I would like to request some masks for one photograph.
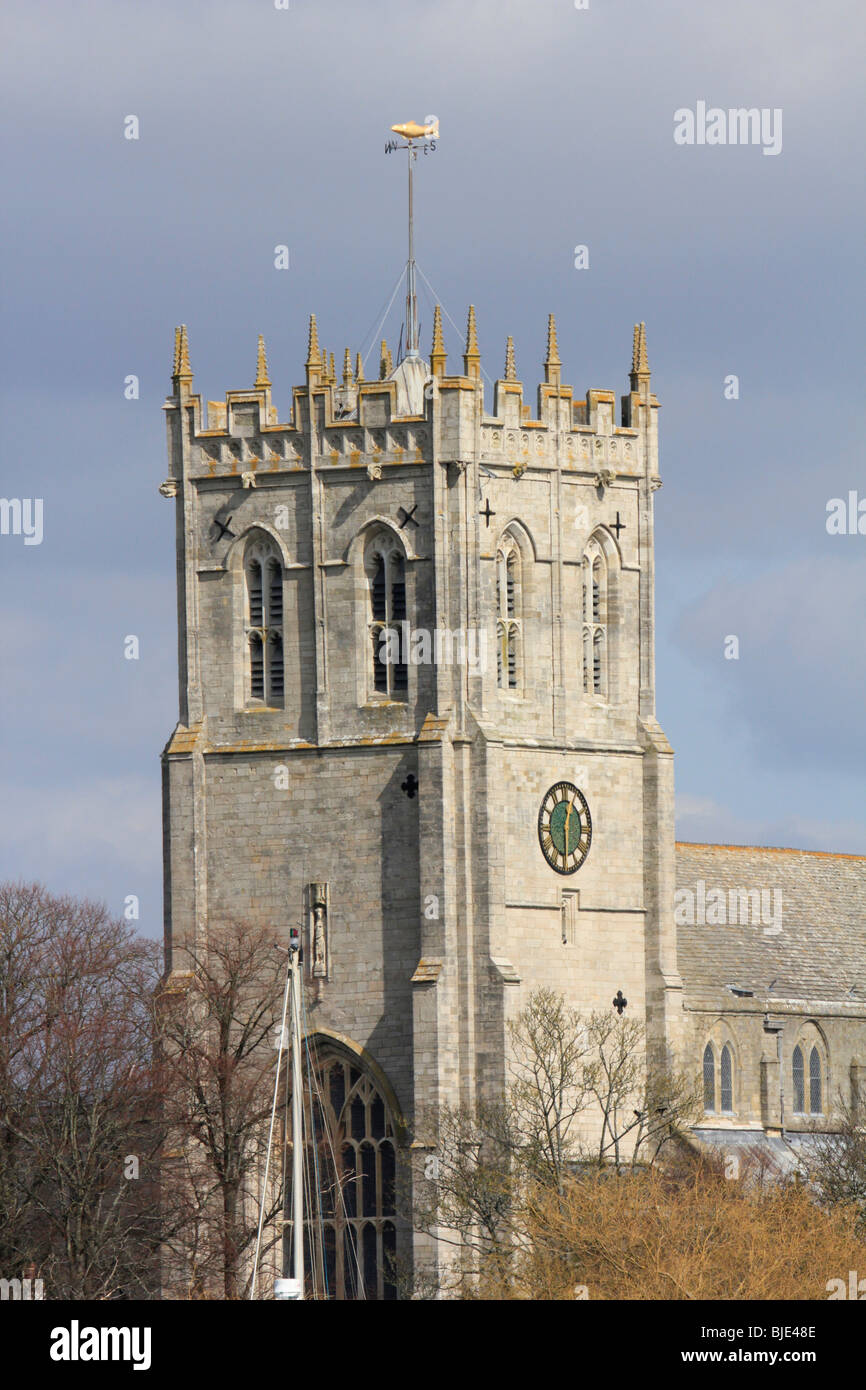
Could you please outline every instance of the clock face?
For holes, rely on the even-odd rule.
[[[592,825],[587,801],[577,787],[567,782],[557,782],[545,795],[538,815],[538,832],[542,853],[552,868],[560,874],[570,874],[576,872],[584,862],[589,852],[592,836]]]

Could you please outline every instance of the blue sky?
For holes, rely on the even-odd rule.
[[[443,138],[417,176],[417,259],[458,324],[475,303],[484,370],[500,374],[506,334],[514,334],[518,373],[532,391],[540,374],[548,311],[556,312],[564,381],[625,391],[634,321],[645,320],[660,415],[662,492],[656,494],[658,713],[675,750],[680,837],[865,852],[863,691],[866,684],[866,536],[828,536],[826,502],[866,486],[862,452],[864,348],[862,5],[844,3],[593,0],[584,12],[567,0],[443,0],[434,4],[296,0],[284,12],[269,0],[24,2],[7,7],[3,62],[2,496],[44,498],[44,542],[0,535],[0,784],[0,874],[107,901],[116,911],[136,893],[145,931],[161,933],[159,753],[177,720],[173,513],[156,489],[167,473],[162,403],[168,390],[174,325],[188,323],[196,389],[212,399],[253,382],[257,332],[264,332],[281,419],[303,374],[308,312],[316,310],[322,342],[338,356],[363,344],[404,260],[404,162],[383,152],[391,123],[438,114]],[[673,143],[674,111],[697,104],[783,109],[783,149],[775,158],[753,146],[685,147]],[[291,270],[274,271],[273,247],[290,246]],[[123,659],[125,635],[140,637],[140,660]],[[740,660],[724,660],[725,635],[740,637]],[[123,139],[126,115],[139,116],[140,140]],[[589,246],[589,269],[574,270],[574,245]],[[124,377],[140,377],[140,399],[124,400]],[[723,398],[726,374],[738,374],[740,399]],[[431,312],[422,306],[422,343],[428,345]]]

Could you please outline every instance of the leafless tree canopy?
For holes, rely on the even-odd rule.
[[[173,1283],[190,1294],[234,1299],[245,1296],[259,1213],[260,1187],[274,1087],[275,1037],[279,1027],[286,966],[286,956],[274,948],[273,933],[232,923],[211,932],[206,952],[190,952],[185,988],[161,994],[160,1033],[165,1073],[166,1121],[172,1138],[163,1168],[165,1198],[185,1214],[176,1238],[166,1242],[175,1255]],[[282,1209],[278,1180],[267,1194],[266,1222],[274,1240],[272,1220]]]
[[[416,1174],[416,1223],[454,1250],[446,1283],[453,1292],[477,1291],[486,1278],[505,1288],[520,1252],[526,1257],[533,1241],[527,1222],[528,1204],[539,1191],[563,1195],[576,1174],[590,1167],[620,1171],[652,1164],[666,1145],[681,1137],[700,1105],[695,1080],[669,1070],[647,1074],[643,1028],[615,1014],[595,1013],[584,1019],[559,994],[545,988],[534,993],[509,1028],[509,1079],[504,1100],[471,1109],[446,1107],[436,1116],[419,1117],[419,1129],[433,1148],[435,1179]]]
[[[39,885],[0,884],[0,1274],[17,1278],[25,1267],[44,1279],[47,1296],[74,1298],[143,1297],[152,1293],[157,1282],[154,1254],[159,1238],[157,1203],[154,1197],[154,1156],[159,1144],[159,1079],[153,1060],[153,996],[159,973],[159,953],[154,943],[138,938],[128,924],[112,918],[103,906],[52,895]]]
[[[159,950],[99,905],[52,895],[38,885],[0,884],[0,1278],[41,1277],[51,1298],[156,1297],[166,1282],[175,1295],[234,1299],[247,1295],[273,1091],[286,963],[271,934],[234,923],[211,929],[206,953],[188,952],[184,968],[161,980]],[[807,1181],[782,1181],[755,1160],[732,1181],[719,1163],[696,1158],[687,1135],[701,1108],[698,1078],[648,1066],[642,1027],[609,1012],[582,1017],[553,991],[541,990],[510,1025],[508,1085],[501,1101],[415,1117],[415,1136],[428,1146],[413,1177],[416,1223],[452,1252],[447,1275],[430,1286],[430,1294],[496,1298],[573,1298],[578,1287],[594,1298],[826,1298],[826,1279],[861,1266],[866,1258],[866,1117],[860,1104],[845,1109],[838,1133],[818,1137]],[[265,1202],[266,1249],[280,1237],[282,1155],[278,1152]],[[414,1271],[413,1292],[424,1293],[424,1271]]]
[[[857,1213],[859,1226],[866,1241],[866,1101],[855,1095],[854,1103],[846,1102],[840,1097],[838,1103],[841,1120],[837,1133],[815,1136],[815,1155],[810,1165],[809,1175],[825,1207],[853,1206]]]

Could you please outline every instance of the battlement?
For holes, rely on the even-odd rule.
[[[492,382],[493,411],[486,413],[474,306],[470,306],[462,373],[448,373],[440,310],[437,305],[429,363],[411,354],[394,367],[386,340],[381,343],[378,379],[365,380],[361,355],[345,349],[342,376],[337,379],[333,354],[320,348],[316,316],[311,314],[305,384],[293,387],[290,420],[281,422],[271,396],[271,383],[263,338],[259,336],[255,382],[250,389],[227,391],[224,401],[206,401],[193,392],[186,326],[176,329],[172,392],[164,409],[175,417],[169,432],[182,447],[185,472],[198,477],[305,470],[315,467],[365,468],[375,477],[381,465],[431,462],[433,439],[439,439],[438,459],[459,461],[475,454],[480,440],[479,461],[506,464],[518,473],[532,467],[640,473],[648,452],[641,434],[656,435],[657,398],[650,392],[645,325],[635,325],[629,392],[621,397],[620,424],[616,423],[616,393],[593,387],[576,401],[572,387],[562,383],[554,315],[550,314],[543,380],[537,387],[536,415],[524,401],[524,384],[517,378],[512,337],[506,343],[504,375]]]

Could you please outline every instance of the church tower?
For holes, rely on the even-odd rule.
[[[462,363],[449,369],[437,307],[429,363],[413,352],[395,367],[384,341],[374,380],[346,349],[340,378],[311,316],[304,385],[294,387],[290,420],[278,421],[261,339],[254,386],[205,405],[194,392],[186,327],[177,329],[172,393],[166,404],[170,474],[161,489],[176,505],[181,717],[163,755],[167,953],[171,970],[186,970],[185,946],[205,946],[212,923],[270,924],[281,939],[302,922],[311,1027],[328,1070],[325,1092],[368,1193],[355,1221],[372,1297],[390,1296],[387,1255],[411,1256],[414,1237],[389,1204],[396,1156],[412,1116],[499,1095],[506,1080],[507,1024],[539,985],[553,987],[584,1013],[624,999],[658,1053],[677,1045],[682,1006],[674,934],[673,754],[654,715],[653,494],[658,487],[657,398],[651,393],[645,325],[635,327],[630,382],[619,417],[613,392],[591,388],[581,400],[564,384],[553,315],[534,409],[525,401],[512,339],[486,410],[474,307],[470,308]],[[334,1283],[344,1278],[337,1232]]]

